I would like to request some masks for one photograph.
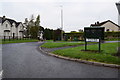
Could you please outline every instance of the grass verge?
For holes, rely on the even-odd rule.
[[[53,52],[52,53],[63,56],[74,58],[85,60],[91,61],[104,62],[105,63],[116,64],[120,65],[120,58],[116,56],[114,56],[117,52],[118,43],[105,43],[101,45],[101,47],[103,51],[99,53],[92,52],[82,51],[80,50],[84,49],[84,46],[77,47],[73,48],[64,49],[60,50],[57,50]],[[88,45],[88,50],[98,50],[98,45]]]
[[[46,42],[48,43],[44,43],[41,47],[48,48],[55,48],[59,47],[72,46],[83,44],[85,43],[83,42]]]
[[[12,40],[8,41],[10,40],[2,41],[0,44],[6,44],[13,43],[17,43],[30,42],[37,42],[39,40],[33,39],[23,39],[25,40],[21,39],[23,40]]]

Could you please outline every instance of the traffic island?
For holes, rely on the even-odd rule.
[[[90,61],[79,59],[72,58],[58,55],[48,52],[47,52],[43,50],[42,50],[41,46],[39,49],[41,49],[39,50],[46,54],[54,57],[67,60],[71,61],[80,62],[78,63],[83,63],[91,65],[100,66],[108,67],[112,68],[116,68],[120,69],[120,65],[112,64],[103,63],[99,62]]]
[[[97,53],[101,53],[97,50],[83,50],[85,49],[81,50],[81,51],[86,52],[90,52]],[[103,52],[103,50],[100,51]]]
[[[67,60],[76,61],[82,63],[94,65],[98,66],[102,66],[116,68],[120,68],[120,64],[119,61],[120,63],[120,58],[116,56],[113,56],[113,53],[114,55],[117,51],[116,50],[117,43],[105,43],[100,46],[102,46],[102,50],[104,50],[100,53],[95,53],[94,51],[92,52],[87,51],[89,52],[80,51],[84,49],[84,46],[75,47],[71,48],[62,49],[58,50],[55,50],[51,52],[49,51],[44,51],[40,46],[40,49],[42,52],[55,57],[60,58]],[[90,45],[87,47],[91,50],[95,50],[96,52],[97,48],[95,47],[99,45]]]

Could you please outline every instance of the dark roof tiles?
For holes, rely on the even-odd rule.
[[[16,22],[15,20],[7,18],[4,18],[0,17],[0,19],[2,22],[3,24],[7,19],[9,21],[12,26],[13,23],[17,24],[16,25],[17,28],[18,26],[21,22]]]
[[[16,24],[17,28],[21,22],[17,22]]]
[[[94,24],[89,25],[92,26],[101,26],[107,23],[108,22],[110,22],[119,27],[120,27],[120,26],[113,22],[109,20],[99,23],[98,22]]]

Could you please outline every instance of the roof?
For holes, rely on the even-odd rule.
[[[9,21],[12,26],[12,23],[18,23],[14,20],[6,18],[4,20],[2,17],[2,23],[4,23],[7,19]]]
[[[2,23],[2,17],[0,17],[0,23]]]
[[[101,28],[105,28],[103,27],[98,26],[95,26],[91,27],[84,27],[85,30],[85,28],[90,29],[94,29]]]
[[[17,26],[22,22],[17,22],[16,25]]]
[[[12,26],[13,23],[17,24],[16,25],[17,28],[18,26],[21,22],[16,22],[15,20],[7,18],[0,17],[1,23],[3,24],[7,19],[9,21]]]
[[[120,27],[120,26],[113,22],[109,20],[105,21],[100,23],[98,22],[94,24],[89,25],[93,27],[94,26],[101,26],[107,23],[108,22],[110,22],[115,25],[119,27]]]

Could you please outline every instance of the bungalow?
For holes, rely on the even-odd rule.
[[[105,32],[110,31],[116,31],[114,32],[119,31],[120,31],[120,26],[113,22],[109,20],[102,22],[101,23],[97,22],[94,24],[89,25],[92,27],[98,26],[101,27],[105,27]]]
[[[20,22],[16,22],[15,20],[7,18],[4,16],[2,17],[0,17],[0,38],[3,38],[5,35],[6,38],[10,37],[11,38],[23,38],[23,34],[24,28],[23,24]]]

